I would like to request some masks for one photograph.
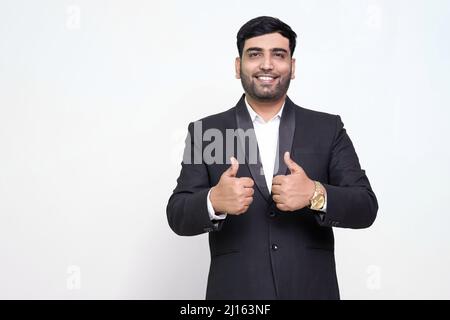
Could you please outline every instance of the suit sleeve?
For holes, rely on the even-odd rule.
[[[194,137],[193,123],[190,123],[188,130],[182,164],[182,168],[179,176],[177,180],[177,185],[169,199],[166,210],[168,222],[171,228],[176,234],[186,236],[191,236],[213,231],[220,230],[223,221],[215,222],[210,219],[207,206],[207,198],[211,185],[206,165],[203,161],[202,156],[202,141],[201,137]]]
[[[378,205],[376,197],[372,189],[364,170],[361,169],[358,157],[350,139],[339,116],[336,116],[336,128],[331,150],[331,154],[329,164],[329,184],[323,184],[327,193],[327,209],[325,215],[316,215],[319,224],[323,226],[349,228],[366,228],[372,225],[377,215]]]

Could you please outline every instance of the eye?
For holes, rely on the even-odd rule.
[[[253,58],[251,57],[256,57],[260,55],[260,53],[258,52],[250,52],[249,55],[249,57]]]
[[[277,52],[279,53],[275,53],[275,56],[281,58],[285,58],[285,54],[283,53]]]

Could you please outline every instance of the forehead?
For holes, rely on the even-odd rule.
[[[275,48],[281,48],[286,49],[289,53],[289,39],[285,37],[278,33],[272,33],[250,38],[245,41],[244,48],[244,52],[248,48],[256,47],[268,50]]]

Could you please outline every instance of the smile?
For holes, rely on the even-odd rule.
[[[275,82],[275,80],[279,77],[272,76],[262,75],[260,76],[256,76],[256,79],[260,81],[259,82],[265,83],[269,84]]]

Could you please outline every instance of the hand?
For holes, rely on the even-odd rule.
[[[301,209],[309,205],[310,201],[314,194],[315,186],[314,182],[307,175],[301,166],[300,166],[291,159],[289,152],[285,152],[284,156],[284,160],[291,173],[290,175],[280,175],[273,177],[272,186],[273,199],[276,204],[277,208],[283,211],[293,211]]]
[[[246,212],[253,200],[254,188],[253,190],[254,182],[252,179],[247,177],[237,178],[236,176],[239,166],[238,161],[233,157],[231,157],[231,165],[222,175],[217,185],[211,189],[210,198],[212,206],[216,212],[225,213],[233,215],[239,215]]]

